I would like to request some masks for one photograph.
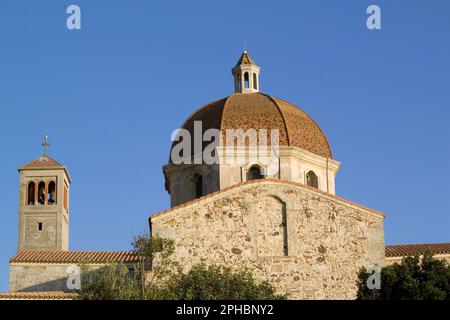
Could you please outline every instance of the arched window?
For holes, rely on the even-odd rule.
[[[56,203],[56,183],[53,181],[52,180],[49,184],[48,189],[48,204],[51,205],[57,204]]]
[[[289,252],[288,243],[288,237],[287,214],[286,204],[278,198],[273,196],[267,196],[269,197],[260,198],[256,204],[255,202],[255,212],[257,217],[260,217],[255,222],[256,226],[255,231],[256,239],[256,252],[259,257],[275,257],[288,256]]]
[[[237,92],[240,92],[241,90],[241,77],[240,73],[237,73],[237,86],[236,86],[237,88]]]
[[[263,177],[263,176],[259,167],[255,165],[254,167],[253,165],[247,173],[247,180],[251,180],[262,179]]]
[[[287,226],[286,207],[285,203],[284,205],[283,203],[282,212],[282,223],[281,223],[283,238],[283,252],[284,256],[288,256],[288,245]]]
[[[238,73],[236,75],[236,92],[241,92],[241,75],[242,74]]]
[[[34,205],[35,203],[35,183],[33,182],[29,182],[28,186],[27,199],[27,205]]]
[[[316,174],[313,171],[309,171],[306,175],[307,185],[310,186],[315,187],[313,188],[318,188],[318,178]]]
[[[203,196],[203,179],[201,175],[196,174],[194,177],[195,193],[195,198],[199,198]]]
[[[249,84],[249,74],[250,73],[246,72],[244,74],[244,84],[245,88],[249,88],[250,87]]]
[[[256,91],[258,89],[257,86],[257,77],[256,73],[253,73],[253,87]]]
[[[46,201],[46,195],[45,186],[45,182],[40,182],[38,186],[38,203],[42,205],[44,205]]]

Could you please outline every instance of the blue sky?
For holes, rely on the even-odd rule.
[[[225,1],[0,1],[0,195],[0,291],[7,291],[9,259],[17,250],[18,204],[18,167],[42,154],[41,139],[48,134],[51,141],[50,155],[68,167],[72,177],[70,224],[70,249],[113,250],[127,249],[133,235],[148,230],[147,219],[149,215],[169,207],[169,198],[164,188],[162,169],[168,158],[171,132],[181,124],[189,114],[202,104],[231,94],[233,89],[231,71],[245,43],[250,54],[262,70],[260,81],[262,91],[300,106],[316,120],[328,137],[336,159],[342,163],[336,182],[337,195],[386,213],[385,238],[388,244],[450,241],[449,127],[450,81],[450,2],[446,0],[416,1]],[[366,9],[369,4],[378,4],[382,11],[382,30],[371,31],[366,28]],[[82,14],[82,29],[71,31],[66,28],[66,7],[72,4],[80,5]]]

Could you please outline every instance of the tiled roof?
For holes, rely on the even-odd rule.
[[[55,160],[49,157],[46,157],[42,156],[20,167],[19,170],[26,169],[36,169],[55,168],[65,168],[64,166]]]
[[[25,250],[23,251],[18,251],[16,255],[10,259],[10,263],[52,263],[56,264],[77,263],[88,263],[92,264],[113,263],[129,263],[136,262],[137,260],[136,256],[129,252],[121,251],[51,251],[29,250]]]
[[[236,64],[236,66],[243,64],[255,64],[249,55],[247,51],[244,51],[240,58]]]
[[[394,245],[385,245],[385,257],[396,257],[414,255],[419,255],[423,254],[427,251],[431,251],[434,254],[450,254],[450,243],[432,243],[428,244],[416,244]]]
[[[196,203],[212,197],[221,193],[227,191],[246,185],[255,185],[255,187],[260,184],[264,184],[269,182],[281,183],[295,186],[307,189],[332,198],[345,203],[359,208],[384,218],[384,214],[380,212],[375,210],[351,201],[335,195],[307,185],[301,183],[295,182],[288,180],[268,178],[261,179],[251,180],[239,183],[208,194],[202,197],[191,200],[174,207],[152,215],[148,218],[156,217],[173,211]]]
[[[279,146],[295,146],[321,156],[328,158],[333,158],[331,148],[325,135],[317,123],[302,110],[295,106],[285,101],[271,97],[263,93],[235,93],[228,97],[208,104],[195,111],[181,127],[190,131],[192,138],[194,131],[194,121],[202,121],[202,133],[211,128],[218,129],[222,132],[222,144],[226,146],[226,129],[241,129],[245,131],[249,129],[279,129]],[[268,130],[268,143],[270,143],[270,133]],[[204,142],[203,148],[210,143]],[[194,152],[193,146],[190,152]]]
[[[12,292],[0,293],[0,300],[8,299],[15,300],[71,300],[76,298],[78,294],[72,293],[54,291],[56,292]]]

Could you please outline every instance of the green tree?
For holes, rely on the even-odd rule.
[[[85,300],[131,300],[138,299],[139,295],[139,282],[134,273],[130,272],[126,266],[122,264],[108,264],[99,268],[94,269],[86,265],[81,265],[81,288],[78,292],[78,299]]]
[[[135,237],[132,243],[133,247],[131,251],[138,259],[138,263],[131,265],[126,265],[122,263],[112,264],[108,264],[96,269],[89,266],[89,260],[80,264],[81,278],[81,290],[79,290],[79,299],[96,300],[123,300],[146,299],[152,299],[160,296],[159,286],[154,283],[161,283],[173,274],[179,272],[179,266],[171,257],[174,250],[174,241],[158,237],[151,237],[147,234],[143,234]]]
[[[202,264],[193,266],[187,273],[183,273],[180,266],[172,256],[175,249],[174,242],[165,238],[151,237],[145,234],[134,238],[132,251],[139,260],[129,271],[129,266],[122,264],[109,264],[93,270],[87,264],[81,265],[81,289],[79,293],[79,299],[97,300],[117,300],[121,299],[132,300],[136,299],[157,300],[171,300],[175,299],[194,300],[216,300],[221,299],[234,300],[243,299],[247,300],[258,299],[285,299],[283,295],[276,295],[272,286],[266,282],[257,283],[248,271],[234,272],[231,269],[219,266],[206,266]]]
[[[370,275],[365,268],[360,270],[357,283],[358,289],[358,299],[366,300],[370,299],[381,300],[450,300],[450,267],[446,261],[435,259],[430,252],[426,252],[421,259],[419,256],[411,256],[403,258],[400,264],[396,263],[381,269],[381,288],[372,290],[367,287],[367,280]]]
[[[160,292],[159,288],[168,278],[181,272],[181,269],[178,263],[172,256],[175,249],[174,242],[173,240],[157,237],[152,237],[146,233],[135,237],[132,243],[133,248],[132,251],[139,259],[139,264],[134,268],[139,275],[140,299],[156,299],[160,297]]]
[[[229,268],[217,266],[207,266],[203,264],[199,264],[192,267],[190,271],[184,274],[176,274],[172,276],[161,290],[161,296],[166,299],[187,300],[240,300],[279,299],[285,299],[285,296],[275,294],[273,287],[267,282],[257,283],[250,273],[246,271],[234,272]]]

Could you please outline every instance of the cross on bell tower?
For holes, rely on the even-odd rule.
[[[49,143],[48,136],[45,136],[42,145],[44,148],[44,157],[48,157],[48,148],[51,144]]]

